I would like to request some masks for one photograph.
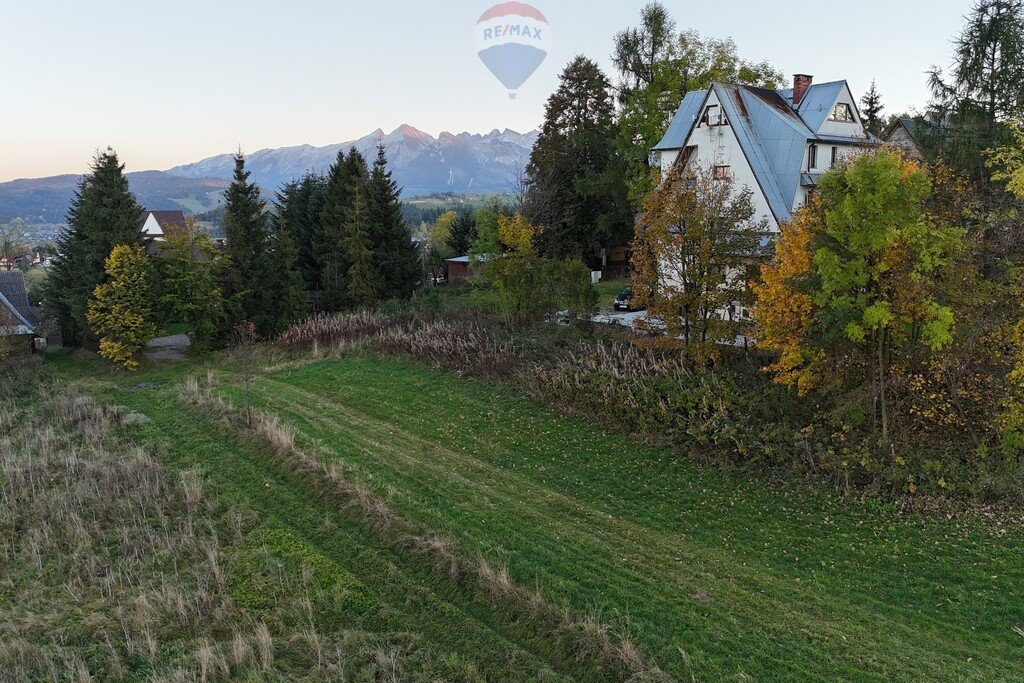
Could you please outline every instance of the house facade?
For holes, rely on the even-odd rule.
[[[678,164],[711,169],[716,177],[732,177],[737,186],[751,189],[757,219],[766,219],[770,232],[777,232],[779,223],[788,221],[814,191],[822,174],[848,158],[880,145],[882,141],[865,130],[855,99],[845,80],[816,84],[810,75],[796,75],[791,89],[776,90],[716,82],[707,90],[689,92],[685,96],[661,142],[652,151],[652,161],[665,173]]]
[[[895,120],[889,127],[883,136],[886,143],[902,148],[912,158],[920,161],[924,159],[919,140],[921,125],[928,125],[922,120],[917,120],[907,117],[902,117]]]
[[[183,231],[187,229],[185,214],[179,210],[147,211],[142,212],[140,219],[141,227],[144,237],[157,241],[164,241],[167,235],[176,231]]]

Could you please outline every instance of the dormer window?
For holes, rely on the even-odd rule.
[[[717,126],[728,125],[728,123],[723,110],[720,105],[709,105],[706,109],[702,121],[702,123],[710,127]]]
[[[828,119],[831,121],[842,122],[855,122],[855,120],[850,105],[846,103],[837,103]]]

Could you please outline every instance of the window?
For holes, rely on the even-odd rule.
[[[817,166],[817,154],[818,148],[816,144],[811,144],[809,148],[808,155],[808,171],[815,169]]]
[[[850,105],[846,103],[838,103],[835,106],[829,118],[830,121],[845,122],[854,122],[855,120]]]
[[[716,126],[729,125],[723,111],[719,105],[710,105],[706,108],[702,122],[709,126]]]
[[[838,158],[838,147],[834,146],[831,149],[831,167],[833,167],[837,164]]]
[[[714,166],[713,173],[713,177],[717,180],[728,179],[732,177],[731,166],[724,165],[720,166]]]

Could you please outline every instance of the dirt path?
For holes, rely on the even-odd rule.
[[[174,335],[156,338],[150,341],[143,354],[145,358],[152,360],[184,360],[191,343],[190,338],[185,334]]]

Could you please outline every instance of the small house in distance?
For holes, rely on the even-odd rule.
[[[164,210],[152,211],[144,210],[140,218],[141,227],[145,237],[157,241],[164,241],[167,235],[176,231],[182,231],[186,229],[186,219],[184,213],[179,210]]]
[[[911,158],[921,161],[924,157],[920,147],[920,136],[922,132],[922,127],[932,125],[919,118],[902,117],[895,120],[884,134],[883,138],[887,143],[895,145],[906,151]]]
[[[29,350],[36,333],[36,329],[39,323],[29,304],[24,275],[20,270],[0,271],[0,338],[20,337],[25,339],[25,350]]]
[[[459,283],[466,282],[473,274],[469,256],[461,256],[447,260],[447,281],[450,283]]]

